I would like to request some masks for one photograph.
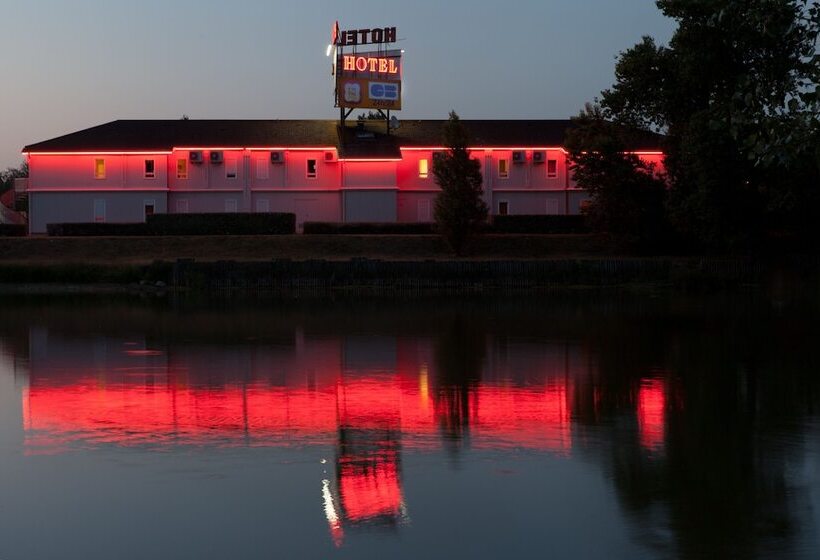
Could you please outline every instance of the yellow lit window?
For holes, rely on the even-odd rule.
[[[508,178],[508,159],[498,159],[498,176],[501,178]]]
[[[94,174],[95,179],[105,179],[105,159],[95,159],[95,163]]]
[[[419,172],[419,178],[427,178],[429,174],[429,165],[427,159],[420,159],[418,168]]]
[[[557,177],[557,160],[551,159],[547,161],[547,177],[553,178]]]
[[[177,160],[177,179],[188,179],[188,172],[187,159],[181,158]]]

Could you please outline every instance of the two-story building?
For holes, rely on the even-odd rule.
[[[294,212],[300,225],[306,221],[359,222],[432,222],[433,206],[438,189],[433,176],[433,157],[444,149],[441,139],[443,120],[405,121],[389,132],[384,120],[342,126],[332,120],[119,120],[24,147],[29,167],[29,232],[44,233],[48,223],[117,222],[141,222],[151,213]],[[463,120],[472,140],[471,155],[481,162],[485,200],[493,214],[577,214],[588,194],[573,183],[563,143],[570,120]],[[662,154],[651,136],[645,145],[634,147],[642,157],[662,164]]]

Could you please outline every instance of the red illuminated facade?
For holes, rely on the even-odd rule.
[[[147,120],[141,121],[116,121],[24,147],[30,169],[28,184],[30,232],[44,233],[48,223],[141,222],[151,213],[295,212],[298,225],[308,221],[355,222],[432,222],[433,206],[438,189],[433,176],[433,157],[441,150],[442,121],[406,121],[388,134],[383,120],[341,127],[336,121]],[[587,195],[572,180],[563,143],[569,120],[505,121],[464,121],[473,139],[472,156],[481,162],[485,200],[493,214],[577,214]],[[646,159],[662,165],[657,139],[650,138],[634,150]],[[381,65],[383,60],[365,61],[360,64]]]

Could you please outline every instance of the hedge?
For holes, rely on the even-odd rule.
[[[50,236],[143,236],[150,235],[146,223],[93,223],[65,223],[47,224],[47,234]]]
[[[147,217],[147,223],[60,223],[47,225],[48,236],[142,236],[207,235],[270,235],[295,233],[295,213],[204,213],[202,214],[156,214]]]
[[[491,233],[532,234],[554,234],[589,233],[590,229],[585,222],[584,216],[578,215],[497,215],[492,217],[492,225],[490,229]]]
[[[0,224],[0,237],[21,237],[27,235],[27,228],[26,224]]]
[[[386,234],[401,235],[428,235],[434,233],[434,224],[428,223],[373,223],[369,222],[351,223],[325,222],[304,222],[303,227],[303,234],[318,234],[331,235],[335,234],[346,235]]]
[[[295,233],[296,216],[292,213],[200,213],[198,214],[155,214],[148,217],[147,222],[152,235],[264,235],[291,234]]]

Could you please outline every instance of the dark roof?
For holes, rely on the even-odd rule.
[[[399,157],[399,147],[440,147],[443,120],[402,120],[400,127],[386,135],[386,121],[366,121],[364,128],[373,136],[357,134],[355,121],[349,121],[345,130],[340,130],[336,120],[118,120],[27,146],[22,150],[26,152],[79,151],[166,151],[183,147],[337,147],[341,157]],[[572,121],[568,120],[463,120],[475,147],[555,147],[564,145],[564,136]],[[660,150],[660,137],[648,134],[645,142],[634,150]]]

